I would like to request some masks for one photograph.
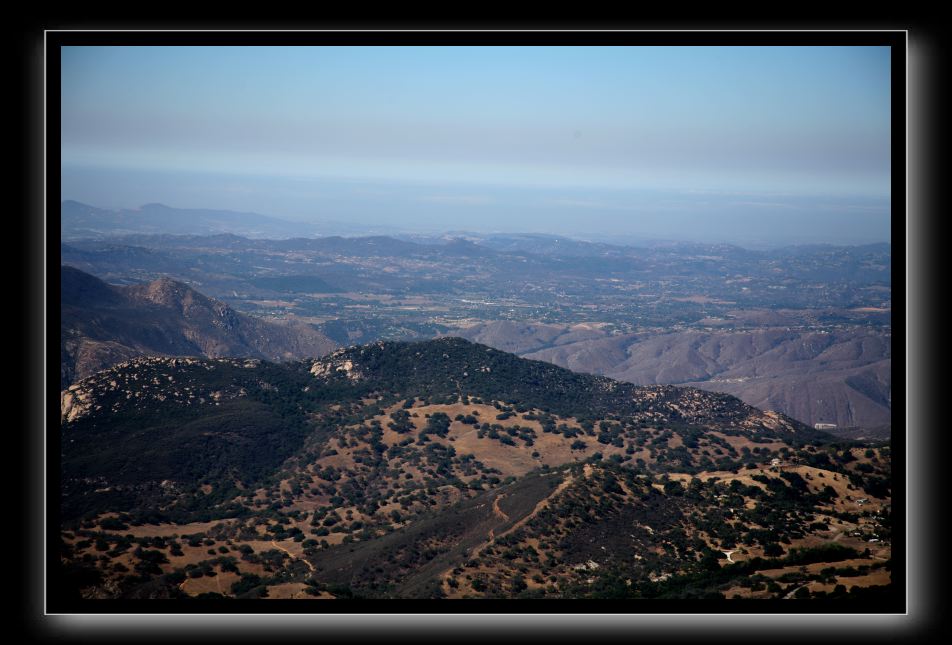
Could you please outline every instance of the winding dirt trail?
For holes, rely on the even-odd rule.
[[[503,497],[505,497],[505,493],[502,493],[494,498],[493,504],[492,508],[495,515],[504,521],[509,521],[510,519],[508,515],[504,512],[503,512],[499,506],[499,500]]]
[[[506,535],[515,531],[521,527],[537,515],[541,511],[548,506],[550,500],[562,492],[573,483],[574,479],[571,475],[567,475],[550,494],[536,504],[532,511],[515,523],[500,536]],[[499,511],[506,520],[510,518],[504,514],[500,509]],[[494,511],[496,506],[494,502]]]
[[[532,511],[524,517],[515,523],[508,529],[502,533],[499,537],[506,535],[516,530],[533,518],[548,505],[549,501],[567,488],[575,479],[569,474],[550,494],[536,504]],[[488,537],[487,541],[473,548],[469,557],[473,558],[477,556],[496,539],[495,531],[491,528],[488,533]],[[503,493],[494,498],[493,505],[493,512],[496,517],[504,521],[509,521],[510,517],[499,507],[499,501],[505,494]],[[439,577],[444,580],[451,574],[452,568],[448,568]]]
[[[479,546],[474,549],[471,555],[475,556],[484,549],[486,545],[497,538],[513,532],[521,527],[537,515],[542,510],[547,507],[550,500],[562,492],[575,480],[570,474],[545,498],[538,502],[531,512],[515,523],[505,531],[498,536],[495,535],[494,528],[489,530],[487,543]],[[495,516],[504,521],[508,521],[511,519],[499,506],[499,500],[506,495],[504,493],[497,496],[493,502],[493,511]]]
[[[809,587],[809,582],[808,584],[804,584],[799,586],[792,590],[783,597],[783,599],[793,599],[796,592],[800,590],[802,588]]]
[[[304,558],[297,556],[285,548],[280,546],[273,540],[271,540],[271,544],[276,548],[288,554],[291,558],[303,561],[308,567],[313,574],[315,572],[315,568],[309,561]]]
[[[504,493],[496,496],[493,501],[492,509],[495,516],[503,521],[509,521],[509,517],[499,506],[499,500],[506,495]],[[494,541],[495,537],[495,533],[494,528],[490,528],[488,535],[488,542]]]

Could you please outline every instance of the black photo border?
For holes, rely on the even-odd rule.
[[[609,625],[633,625],[643,633],[666,628],[687,628],[689,616],[734,625],[751,618],[751,624],[783,624],[795,632],[830,623],[825,618],[847,617],[874,618],[909,616],[908,526],[899,521],[909,516],[906,501],[908,476],[906,446],[906,311],[907,185],[907,73],[908,32],[903,29],[703,30],[572,29],[422,29],[266,30],[76,30],[51,28],[43,32],[45,172],[45,261],[46,358],[45,417],[45,499],[37,499],[46,508],[44,576],[37,584],[43,594],[42,616],[49,618],[87,617],[100,619],[102,624],[135,625],[122,618],[153,618],[139,623],[153,625],[159,630],[176,628],[162,617],[225,619],[224,630],[233,629],[228,617],[269,617],[273,614],[341,620],[294,625],[342,625],[341,629],[352,629],[358,616],[376,616],[397,626],[405,617],[444,616],[480,632],[508,623],[512,634],[519,630],[510,622],[486,623],[481,616],[538,618],[540,629],[575,633],[568,618],[579,617],[577,623],[591,629],[587,616],[615,617]],[[59,47],[70,45],[578,45],[760,45],[815,46],[819,45],[890,46],[892,53],[892,191],[893,303],[893,334],[901,342],[893,343],[893,510],[896,523],[893,545],[893,597],[855,607],[829,601],[648,601],[580,600],[459,600],[451,602],[413,600],[343,601],[315,605],[315,601],[271,600],[250,606],[236,601],[202,601],[166,603],[162,601],[85,601],[66,604],[49,591],[49,577],[58,565],[58,489],[59,393],[57,347],[59,336],[54,324],[58,317],[60,166],[60,92]],[[873,640],[891,631],[882,629],[868,634]],[[868,620],[857,625],[888,625],[880,620]],[[620,618],[642,619],[619,623]]]

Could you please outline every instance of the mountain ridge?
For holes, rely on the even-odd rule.
[[[779,327],[749,330],[685,330],[677,332],[609,334],[592,325],[567,325],[506,321],[498,321],[447,332],[511,351],[528,358],[547,361],[576,371],[603,375],[640,385],[668,383],[730,393],[757,407],[775,409],[808,423],[835,423],[841,426],[877,426],[890,423],[891,415],[890,392],[891,377],[891,335],[873,330],[816,332]],[[807,389],[816,390],[817,396],[799,396]]]
[[[298,323],[281,324],[260,320],[241,314],[222,302],[208,297],[186,285],[166,277],[141,285],[113,286],[75,268],[61,265],[61,387],[123,360],[147,354],[216,357],[227,356],[243,356],[281,360],[321,355],[334,348],[337,344],[311,327]]]

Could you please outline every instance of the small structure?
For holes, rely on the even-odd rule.
[[[837,428],[837,424],[827,423],[816,423],[814,426],[815,429],[820,430],[833,430]]]

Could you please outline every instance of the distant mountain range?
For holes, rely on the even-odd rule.
[[[282,324],[260,320],[237,312],[223,303],[205,296],[184,284],[165,278],[141,285],[114,286],[72,267],[61,266],[61,387],[134,356],[147,355],[221,357],[251,357],[276,361],[321,356],[334,348],[337,344],[310,326],[297,323]]]
[[[75,201],[68,200],[61,203],[61,230],[63,239],[94,238],[127,234],[163,234],[208,235],[223,233],[235,233],[254,238],[267,237],[286,238],[308,234],[310,227],[254,213],[204,209],[179,209],[160,204],[148,204],[135,209],[112,210],[95,207]]]
[[[239,245],[247,239],[275,241],[280,248],[291,249],[281,243],[288,240],[309,249],[314,238],[347,236],[340,250],[350,252],[360,250],[353,244],[358,240],[376,240],[382,253],[427,253],[419,247],[448,246],[448,253],[486,252],[519,253],[562,258],[603,257],[623,257],[650,249],[653,254],[677,254],[722,255],[753,260],[774,256],[860,255],[888,252],[890,244],[886,242],[857,245],[803,244],[756,250],[730,244],[639,238],[612,243],[539,233],[519,233],[456,231],[440,233],[412,233],[393,227],[369,226],[329,220],[292,221],[257,213],[216,209],[178,208],[159,203],[146,204],[135,208],[108,209],[65,199],[60,208],[61,236],[63,240],[122,238],[124,243],[151,246],[154,236],[220,236],[218,241],[230,239]],[[135,236],[145,237],[137,242]]]
[[[889,244],[842,247],[815,245],[756,251],[725,244],[673,243],[637,247],[582,241],[553,235],[456,232],[430,236],[309,237],[295,225],[257,215],[151,206],[116,212],[64,201],[63,231],[96,231],[97,239],[75,239],[61,244],[61,261],[115,284],[134,285],[168,276],[246,313],[273,315],[292,314],[308,320],[339,344],[454,334],[525,356],[638,384],[673,383],[732,393],[753,405],[777,410],[808,423],[834,423],[841,427],[887,427],[891,420],[891,248]]]
[[[891,338],[888,333],[853,329],[827,333],[779,329],[735,331],[688,331],[654,334],[608,334],[595,325],[563,325],[494,321],[451,332],[456,335],[530,358],[550,362],[575,371],[604,375],[638,385],[679,384],[732,394],[759,408],[776,410],[810,424],[819,423],[868,427],[889,425],[891,417]]]

